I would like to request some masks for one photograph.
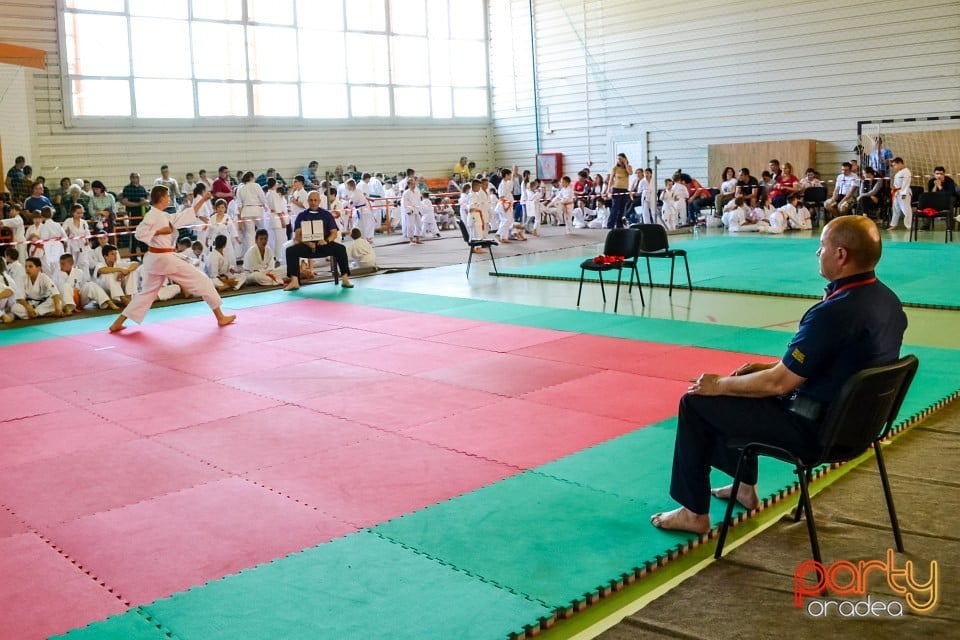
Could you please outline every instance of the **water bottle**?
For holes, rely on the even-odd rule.
[[[694,239],[698,239],[699,237],[699,223],[698,223],[694,225],[693,231],[693,235]]]

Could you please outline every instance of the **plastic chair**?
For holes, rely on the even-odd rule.
[[[641,243],[638,257],[646,258],[649,285],[653,287],[650,263],[650,258],[667,258],[671,260],[671,268],[668,295],[672,297],[675,261],[677,257],[683,257],[688,283],[688,289],[692,291],[692,285],[686,251],[682,249],[670,249],[665,228],[657,224],[637,224],[630,227],[641,232]]]
[[[814,226],[819,226],[819,221],[823,210],[824,204],[828,196],[826,187],[810,187],[804,190],[802,199],[804,205],[813,212]]]
[[[646,306],[639,280],[639,274],[637,270],[637,256],[640,249],[641,235],[639,231],[632,229],[613,229],[608,232],[604,246],[604,256],[622,256],[624,260],[611,263],[595,263],[593,258],[583,261],[580,266],[581,272],[577,303],[578,308],[580,304],[583,284],[586,270],[598,273],[604,304],[606,300],[602,272],[616,270],[618,274],[614,312],[617,313],[622,273],[623,268],[630,269],[630,279],[627,293],[631,293],[633,281],[636,274],[642,305]]]
[[[872,445],[875,453],[897,550],[903,552],[903,543],[889,482],[881,450],[880,442],[890,431],[919,365],[918,358],[909,354],[893,364],[865,369],[853,375],[844,385],[830,406],[818,432],[818,453],[815,458],[805,460],[793,451],[759,442],[728,442],[728,446],[741,451],[730,495],[736,497],[740,484],[740,470],[745,459],[763,455],[794,464],[801,492],[800,501],[793,520],[798,521],[805,513],[813,556],[816,561],[822,562],[808,487],[812,479],[813,469],[821,465],[848,461],[861,455]],[[721,557],[732,516],[735,500],[730,499],[719,534],[715,558]]]
[[[466,272],[468,277],[475,248],[482,248],[487,249],[490,253],[491,260],[495,273],[499,274],[492,249],[492,246],[500,246],[496,240],[488,239],[479,239],[471,240],[467,229],[463,221],[458,218],[457,223],[466,244],[467,242],[469,249],[469,255]]]
[[[910,241],[918,240],[919,221],[924,220],[930,221],[931,229],[936,219],[942,218],[946,221],[945,238],[945,243],[953,241],[953,220],[954,196],[945,191],[922,193],[919,197],[910,231]],[[922,211],[930,209],[935,213],[926,214]]]

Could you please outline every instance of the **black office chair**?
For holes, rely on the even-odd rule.
[[[639,230],[641,234],[641,244],[638,257],[646,258],[649,285],[653,287],[650,263],[650,258],[667,258],[671,260],[671,268],[668,295],[672,296],[675,261],[677,257],[683,257],[688,283],[688,289],[692,291],[692,285],[686,251],[682,249],[670,249],[666,230],[663,226],[656,224],[636,224],[629,228]]]
[[[813,222],[815,227],[819,226],[819,222],[824,210],[824,204],[828,196],[826,187],[809,187],[803,191],[803,205],[809,209],[812,213]]]
[[[936,218],[943,218],[946,224],[945,235],[945,243],[953,241],[953,222],[954,196],[946,191],[923,193],[919,196],[910,231],[910,241],[917,240],[920,221],[928,220],[932,230]],[[926,209],[934,212],[929,214],[923,213]]]
[[[630,269],[630,279],[627,293],[631,293],[634,276],[636,276],[642,305],[646,306],[639,280],[639,274],[637,270],[637,256],[640,250],[641,236],[640,231],[632,229],[613,229],[608,232],[604,246],[604,255],[624,257],[622,261],[607,263],[596,263],[593,258],[583,261],[580,266],[581,270],[580,282],[578,291],[577,308],[580,304],[585,271],[597,272],[599,278],[603,300],[606,304],[606,300],[602,272],[616,270],[618,275],[614,310],[615,314],[618,308],[619,294],[622,277],[622,269]]]
[[[741,451],[730,495],[736,497],[740,484],[740,470],[745,459],[763,455],[794,464],[801,492],[800,500],[795,513],[795,521],[799,521],[805,512],[813,556],[816,561],[822,562],[808,487],[812,479],[813,469],[821,465],[848,461],[861,455],[872,445],[875,453],[897,550],[903,553],[903,544],[883,457],[880,442],[890,431],[919,365],[918,358],[909,354],[893,364],[862,370],[848,379],[830,406],[819,430],[818,438],[819,452],[813,459],[803,459],[793,451],[759,442],[727,442],[728,446]],[[719,534],[715,558],[721,557],[736,500],[730,499]]]
[[[468,277],[475,248],[480,248],[487,249],[490,253],[491,260],[495,273],[499,274],[492,249],[493,246],[499,246],[498,241],[491,239],[477,239],[471,240],[467,229],[463,221],[458,218],[457,223],[466,244],[467,242],[469,249],[469,255],[466,272]]]

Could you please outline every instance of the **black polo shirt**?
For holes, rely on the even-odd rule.
[[[865,368],[889,364],[899,359],[904,332],[907,326],[907,319],[899,298],[870,271],[831,282],[826,289],[826,297],[807,311],[800,322],[798,331],[790,342],[782,359],[783,364],[794,373],[806,379],[796,392],[828,405],[849,377]]]

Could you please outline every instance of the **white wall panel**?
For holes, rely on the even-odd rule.
[[[542,150],[564,152],[567,172],[574,172],[592,160],[594,170],[610,168],[614,141],[649,131],[648,158],[660,157],[660,176],[679,167],[704,180],[709,143],[810,138],[818,140],[818,166],[831,175],[839,162],[852,157],[857,120],[960,114],[960,3],[948,0],[880,0],[871,4],[847,0],[817,0],[806,2],[692,0],[677,6],[647,0],[533,0]],[[521,109],[505,109],[495,88],[493,106],[496,163],[528,162],[536,146],[535,114],[529,102]],[[491,1],[491,22],[496,25],[507,4],[528,13],[529,0]],[[529,31],[529,25],[514,23],[514,41]],[[513,63],[520,66],[532,64],[529,56]],[[499,38],[492,38],[491,50],[500,48]],[[499,78],[496,62],[492,64],[492,78]],[[644,163],[631,157],[634,167]]]

